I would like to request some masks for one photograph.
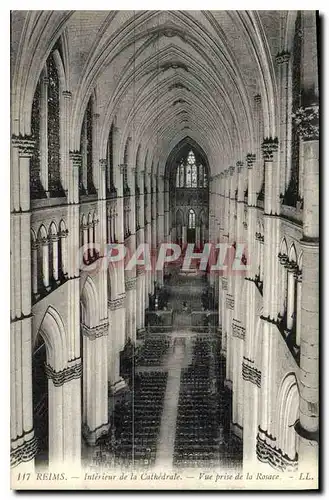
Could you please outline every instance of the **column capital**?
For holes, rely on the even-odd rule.
[[[72,93],[71,92],[67,90],[63,90],[62,93],[63,97],[69,99],[73,98],[72,97]]]
[[[299,108],[292,116],[297,128],[297,132],[304,141],[319,140],[319,106],[317,102],[312,105]]]
[[[10,463],[11,467],[15,467],[24,462],[29,462],[34,458],[38,451],[38,443],[37,439],[32,430],[32,435],[30,439],[23,442],[22,444],[15,448],[11,448],[10,455]]]
[[[81,358],[78,358],[72,365],[67,367],[60,371],[56,371],[48,364],[45,365],[45,371],[47,378],[53,381],[54,386],[59,387],[72,380],[80,378],[82,374],[82,367]]]
[[[66,238],[69,232],[68,229],[65,229],[61,231],[58,234],[59,238]]]
[[[74,150],[76,151],[71,151],[69,152],[69,156],[72,161],[74,167],[80,167],[81,165],[82,160],[82,156],[80,152],[81,151]]]
[[[235,168],[234,170],[234,166],[229,166],[228,171],[230,176],[233,176],[234,172]]]
[[[12,146],[19,149],[19,155],[22,157],[31,157],[33,154],[35,146],[35,140],[31,137],[33,136],[17,136],[13,135],[12,138]]]
[[[280,264],[284,265],[285,266],[289,260],[289,259],[288,255],[279,253],[278,256]]]
[[[281,51],[283,52],[278,53],[275,59],[277,64],[279,65],[288,63],[290,59],[290,53],[285,51]]]
[[[297,282],[302,282],[302,269],[298,268],[295,270],[294,277],[296,278]]]
[[[107,159],[105,158],[101,158],[103,159],[99,159],[100,168],[101,167],[103,168],[106,167],[107,163]]]
[[[263,139],[262,147],[263,157],[265,161],[273,161],[273,155],[278,149],[278,138],[267,137]]]
[[[49,236],[49,240],[51,243],[56,242],[60,241],[59,240],[59,235],[57,234],[50,234]]]
[[[94,327],[90,327],[84,324],[81,324],[82,334],[92,341],[97,339],[98,338],[108,335],[108,331],[109,325],[108,321],[106,321]]]
[[[255,234],[255,238],[257,241],[264,242],[264,234],[263,236],[260,232],[256,232]]]
[[[246,160],[248,169],[251,169],[256,161],[256,154],[250,153],[249,152],[246,156]]]
[[[132,290],[136,288],[136,277],[132,277],[130,278],[125,278],[125,290],[127,291]]]
[[[109,309],[113,311],[119,309],[123,308],[125,305],[125,293],[118,298],[116,299],[109,299],[108,301],[108,305]]]
[[[225,178],[227,178],[229,174],[229,170],[227,169],[225,169],[223,173]]]
[[[243,359],[242,366],[242,375],[243,379],[250,382],[254,384],[259,388],[261,388],[261,372],[255,367],[254,362],[254,361],[247,359],[249,358],[244,357]]]
[[[260,103],[261,101],[261,96],[260,94],[256,94],[254,97],[254,101],[257,103]]]
[[[125,168],[127,168],[127,164],[125,163],[121,163],[123,164],[119,164],[120,172],[122,175],[124,172]]]
[[[49,245],[50,242],[49,237],[39,237],[37,241],[40,245],[45,246]]]
[[[96,119],[99,119],[100,118],[100,114],[98,113],[93,113],[93,117]]]

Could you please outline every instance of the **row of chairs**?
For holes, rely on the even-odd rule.
[[[212,467],[216,462],[218,451],[218,443],[216,419],[216,408],[210,390],[211,385],[210,381],[211,347],[209,341],[197,336],[194,346],[192,361],[188,368],[182,371],[180,392],[178,406],[178,411],[173,461],[176,467]]]
[[[164,356],[168,351],[170,343],[168,336],[153,336],[145,339],[143,346],[139,349],[137,357],[137,364],[143,366],[155,366],[160,365]]]
[[[115,465],[139,467],[144,466],[149,467],[155,462],[157,441],[160,429],[164,398],[167,381],[167,372],[143,372],[138,375],[139,381],[139,386],[133,391],[131,400],[130,402],[115,410],[116,415],[115,424],[115,445],[114,449]]]

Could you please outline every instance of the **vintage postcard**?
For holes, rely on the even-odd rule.
[[[319,18],[317,11],[153,10],[49,11],[11,11],[11,336],[11,487],[16,490],[46,489],[297,490],[318,490],[319,420]]]

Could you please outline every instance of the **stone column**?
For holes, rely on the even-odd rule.
[[[277,333],[277,329],[272,320],[277,317],[274,294],[274,289],[276,281],[274,277],[275,262],[278,254],[277,245],[275,234],[277,233],[276,208],[276,201],[273,195],[273,172],[277,167],[277,159],[278,139],[265,138],[262,146],[265,168],[265,189],[264,212],[264,271],[262,333],[262,363],[261,367],[262,379],[260,399],[261,398],[260,424],[262,431],[271,432],[272,397],[272,381],[274,380],[275,354],[275,350],[274,346]]]
[[[67,170],[67,166],[69,163],[69,141],[70,129],[71,107],[71,100],[72,96],[71,92],[67,90],[63,90],[60,103],[60,163],[61,179],[62,185],[64,190],[67,191],[69,186],[69,173]]]
[[[288,289],[287,312],[287,328],[288,330],[292,330],[295,322],[295,312],[296,314],[295,307],[295,268],[296,267],[292,266],[288,268]]]
[[[232,372],[233,376],[233,397],[232,420],[236,427],[235,432],[241,433],[243,426],[243,384],[241,367],[242,365],[244,345],[245,327],[245,318],[243,315],[244,309],[241,295],[244,279],[240,272],[234,276],[234,308],[232,322],[232,360],[233,368]],[[243,162],[239,161],[236,165],[238,194],[237,198],[236,239],[236,243],[241,243],[243,236],[244,199],[243,178],[244,173],[243,168]]]
[[[29,181],[30,159],[33,153],[34,143],[30,137],[12,136],[11,164],[12,186],[13,190],[11,198],[11,257],[10,261],[11,273],[11,306],[10,363],[11,374],[10,383],[10,408],[11,466],[15,468],[15,472],[34,471],[34,457],[37,451],[37,444],[34,434],[33,417],[32,375],[31,288],[31,225]]]
[[[300,119],[299,132],[303,141],[304,186],[303,236],[301,243],[303,254],[303,278],[301,292],[300,367],[300,417],[296,429],[299,436],[299,467],[303,472],[308,470],[317,475],[318,451],[319,405],[319,285],[319,145],[318,104],[301,108],[298,114]]]
[[[165,241],[164,218],[164,188],[165,190],[164,181],[164,177],[162,174],[158,179],[157,205],[157,217],[158,225],[157,223],[158,245],[158,252],[161,245]],[[157,271],[156,276],[157,274],[157,282],[161,288],[163,285],[163,269]]]
[[[109,329],[109,323],[105,321],[96,326],[92,327],[83,324],[81,325],[83,337],[83,374],[84,380],[83,387],[84,391],[83,395],[84,399],[83,425],[82,430],[86,442],[90,445],[95,445],[96,441],[103,433],[107,433],[109,427],[108,416],[108,410],[107,371],[106,367],[107,359],[108,341],[107,337]]]
[[[59,236],[57,235],[51,235],[50,238],[50,243],[52,246],[53,259],[51,264],[52,266],[52,274],[55,281],[58,281],[59,277],[58,270],[59,266],[58,257],[58,248]]]
[[[80,465],[81,453],[81,399],[80,394],[82,367],[80,357],[68,363],[68,365],[61,370],[57,371],[48,363],[45,368],[48,379],[49,403],[49,468],[59,470],[65,464],[78,467]]]
[[[38,247],[39,243],[36,241],[32,243],[32,292],[35,299],[38,295],[38,261],[37,257],[38,251]]]
[[[297,281],[297,291],[296,289],[297,297],[297,301],[296,320],[296,346],[300,346],[301,324],[301,305],[302,283],[302,271],[298,270],[296,273],[295,277]]]
[[[276,62],[278,66],[278,75],[280,103],[280,125],[279,129],[280,133],[279,139],[280,147],[279,155],[280,159],[280,171],[279,169],[280,177],[280,193],[284,194],[288,187],[291,173],[290,164],[290,159],[288,155],[290,156],[291,144],[291,125],[288,112],[289,108],[289,67],[290,53],[284,51],[279,53],[276,57]]]
[[[170,224],[170,204],[169,199],[170,195],[169,188],[169,179],[165,179],[164,182],[164,190],[165,188],[164,195],[164,231],[165,239],[168,243],[170,239],[170,229],[171,231]]]
[[[43,187],[46,193],[50,192],[49,191],[48,182],[49,181],[48,176],[48,125],[48,89],[49,79],[45,76],[44,71],[41,78],[40,111],[40,125],[39,123],[40,131],[40,179]]]
[[[136,326],[137,334],[141,334],[144,330],[145,318],[145,310],[146,306],[145,299],[145,289],[146,285],[145,280],[145,270],[139,267],[136,271],[136,287],[137,291],[136,302],[137,313],[136,322]],[[136,242],[137,248],[140,244],[144,244],[146,240],[145,233],[145,212],[144,175],[145,175],[144,171],[137,171],[137,180],[139,191],[139,201],[138,205],[139,211],[137,218],[139,224],[136,233]]]
[[[122,319],[124,316],[121,311],[124,306],[125,297],[123,294],[122,296],[114,299],[109,298],[108,303],[109,312],[108,314],[110,321],[109,327],[108,360],[109,363],[108,368],[109,379],[111,388],[114,393],[124,388],[126,384],[120,375],[120,351],[123,349],[124,345],[122,341],[122,336],[120,330],[122,327]]]

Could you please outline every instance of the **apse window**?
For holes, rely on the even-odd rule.
[[[191,209],[189,210],[188,219],[188,225],[189,229],[195,229],[195,213],[193,209]]]

